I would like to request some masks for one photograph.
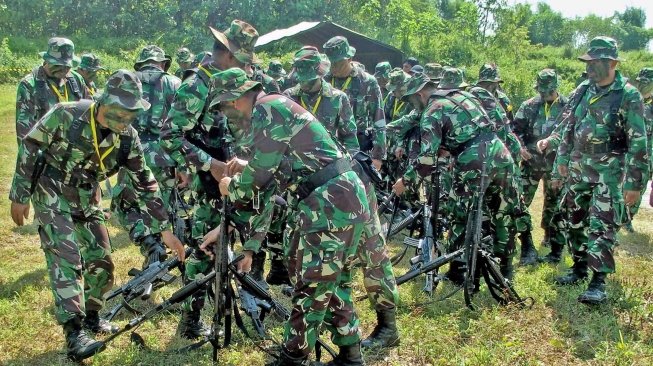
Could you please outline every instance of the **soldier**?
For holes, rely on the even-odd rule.
[[[406,135],[407,131],[414,125],[411,123],[397,122],[391,130],[389,124],[386,130],[386,135],[388,150],[389,151],[383,169],[384,176],[388,178],[390,182],[396,181],[401,173],[398,171],[400,163],[406,150],[407,139],[411,137]],[[389,80],[387,84],[387,88],[389,92],[384,102],[385,106],[384,110],[386,121],[404,121],[402,118],[412,111],[412,105],[401,99],[405,91],[405,85],[410,77],[399,68],[395,68],[389,74]]]
[[[81,60],[79,65],[76,70],[84,79],[85,82],[91,97],[93,97],[97,94],[98,90],[95,84],[97,77],[97,72],[101,70],[105,70],[105,68],[100,65],[100,59],[92,53],[86,53],[81,56]]]
[[[253,64],[252,66],[253,74],[251,78],[252,80],[260,82],[263,86],[266,93],[281,93],[280,87],[274,79],[268,75],[264,73],[259,64]]]
[[[197,247],[206,233],[219,224],[218,201],[219,197],[217,182],[222,176],[222,168],[219,162],[225,160],[230,153],[226,147],[226,142],[230,140],[223,115],[208,111],[209,79],[219,71],[234,67],[246,68],[248,64],[255,64],[254,45],[259,35],[254,27],[242,20],[234,20],[224,33],[210,27],[214,40],[212,57],[204,57],[204,61],[196,68],[187,71],[185,78],[177,92],[170,112],[161,134],[162,145],[179,166],[187,165],[196,169],[191,186],[197,197],[194,209],[192,235],[195,242],[190,244],[195,248],[186,264],[185,277],[186,283],[194,280],[198,275],[208,273],[211,269],[209,258]],[[205,291],[200,291],[192,296],[184,305],[179,330],[181,336],[187,338],[197,338],[209,333],[200,320],[200,315],[206,295]],[[262,265],[265,257],[256,259]]]
[[[298,104],[283,96],[265,94],[260,83],[248,79],[244,71],[234,68],[218,74],[213,78],[216,95],[211,104],[218,105],[227,118],[230,131],[239,144],[245,143],[251,146],[252,156],[240,175],[222,178],[219,191],[233,202],[247,203],[272,183],[281,191],[288,190],[297,199],[292,213],[297,219],[290,244],[291,258],[290,269],[295,280],[291,318],[286,322],[281,357],[273,365],[303,365],[313,349],[323,321],[332,333],[332,340],[340,349],[335,364],[364,365],[360,349],[359,321],[353,307],[351,288],[352,263],[363,228],[363,223],[370,218],[362,182],[352,170],[348,154],[337,147],[323,125]],[[260,248],[244,246],[245,258],[239,262],[239,270],[249,272],[252,261],[252,254]],[[203,249],[212,244],[219,230],[214,230],[204,239]]]
[[[540,153],[535,143],[550,136],[561,120],[561,115],[568,102],[566,97],[558,93],[559,79],[554,69],[544,69],[537,74],[535,90],[540,94],[522,103],[517,112],[513,124],[514,131],[521,141],[522,147],[521,155],[523,159],[522,164],[521,178],[525,208],[523,217],[517,218],[523,222],[516,226],[520,229],[532,230],[531,216],[527,209],[531,204],[540,182],[542,179],[544,190],[544,199],[541,226],[549,240],[551,252],[540,260],[545,262],[556,263],[560,262],[565,242],[565,236],[557,222],[553,222],[556,212],[561,197],[560,190],[555,190],[551,185],[552,180],[551,173],[555,159],[555,150],[550,149]],[[531,237],[522,240],[522,246],[525,241],[532,243],[532,237],[530,232],[524,232],[519,235]],[[522,258],[525,251],[522,247]]]
[[[587,289],[578,298],[579,303],[598,304],[606,301],[605,281],[607,274],[615,272],[615,260],[613,253],[618,228],[627,221],[628,208],[637,202],[648,177],[649,161],[646,132],[643,114],[642,95],[616,70],[619,60],[616,40],[601,36],[591,40],[587,53],[578,58],[585,63],[588,79],[580,84],[574,94],[572,116],[563,133],[556,157],[555,167],[562,178],[566,178],[567,192],[564,203],[570,212],[569,240],[574,264],[568,275],[556,278],[556,282],[561,285],[575,284],[588,277],[588,267],[594,273]],[[554,184],[559,187],[562,181],[558,180]]]
[[[178,78],[166,72],[171,62],[162,49],[154,45],[148,45],[142,49],[134,65],[138,77],[143,87],[143,97],[149,102],[151,106],[147,113],[141,113],[133,125],[137,132],[141,142],[146,164],[150,169],[158,183],[165,210],[171,215],[171,196],[175,187],[176,179],[176,163],[163,149],[161,145],[161,131],[166,117],[170,109],[176,92],[181,82]],[[127,171],[123,169],[118,173],[118,183],[114,189],[111,207],[118,217],[120,222],[127,230],[131,240],[138,244],[145,259],[145,265],[151,262],[165,259],[165,251],[158,237],[145,235],[144,223],[136,219],[141,216],[141,207],[136,199],[137,195],[136,189],[128,175]],[[185,174],[181,175],[186,183],[187,179]]]
[[[410,57],[404,61],[402,65],[402,69],[406,74],[411,75],[411,70],[413,66],[419,65],[419,61],[415,58],[414,57]]]
[[[65,38],[55,37],[48,40],[48,51],[42,53],[43,63],[20,81],[17,88],[16,111],[16,129],[18,145],[36,123],[57,103],[86,99],[90,97],[82,76],[71,70],[73,65],[74,47],[73,42]]]
[[[267,75],[271,77],[278,85],[280,90],[284,90],[288,88],[285,87],[285,82],[284,78],[285,78],[287,74],[283,67],[282,63],[278,60],[271,60],[268,66]]]
[[[91,100],[57,104],[26,136],[18,153],[16,169],[10,194],[12,219],[20,227],[29,214],[30,200],[34,206],[35,218],[46,260],[55,303],[55,314],[58,322],[63,325],[69,357],[79,360],[89,357],[103,349],[104,345],[85,333],[114,333],[118,328],[98,317],[104,303],[103,295],[112,288],[114,268],[105,218],[100,205],[99,182],[114,174],[121,167],[127,168],[136,188],[136,198],[145,210],[142,218],[149,233],[161,233],[165,243],[183,259],[184,253],[183,246],[170,230],[156,182],[145,162],[137,133],[130,125],[137,116],[149,108],[149,103],[143,100],[141,85],[133,72],[120,70],[109,77],[103,93],[96,102]]]
[[[388,91],[386,87],[389,78],[389,74],[392,69],[392,67],[389,62],[385,61],[378,63],[375,67],[374,77],[375,77],[380,88],[384,101],[388,95]]]
[[[493,130],[492,123],[477,99],[472,95],[462,90],[465,85],[461,70],[454,68],[445,68],[443,77],[437,86],[423,74],[415,74],[409,82],[403,98],[411,102],[416,109],[423,113],[420,121],[421,135],[421,149],[417,161],[420,166],[434,166],[438,153],[441,148],[450,152],[454,160],[453,175],[453,187],[449,195],[455,206],[449,239],[450,249],[455,250],[463,246],[466,234],[465,230],[474,195],[480,189],[487,189],[486,198],[498,203],[490,206],[489,216],[494,228],[494,255],[500,259],[500,270],[506,278],[511,279],[513,271],[511,258],[514,244],[510,242],[512,225],[511,221],[515,209],[517,194],[515,179],[515,163],[506,147]],[[407,187],[416,183],[418,172],[424,171],[411,166],[393,187],[394,192],[401,195]],[[449,279],[458,284],[462,284],[464,262],[455,261],[450,264]],[[489,178],[488,187],[480,187],[481,171],[484,164]]]
[[[327,78],[331,85],[341,90],[347,94],[356,120],[359,145],[362,151],[370,154],[377,170],[381,170],[382,162],[386,154],[385,119],[383,109],[383,102],[379,86],[375,78],[357,66],[351,59],[356,54],[356,49],[350,46],[348,40],[340,35],[332,38],[322,46],[331,63],[331,77]]]
[[[180,79],[182,78],[186,70],[190,69],[195,56],[187,47],[183,47],[177,50],[176,59],[177,65],[178,63],[178,68],[175,72],[175,76]]]
[[[375,188],[367,174],[362,171],[356,171],[365,185],[366,198],[369,204],[370,219],[366,222],[357,254],[363,265],[364,285],[377,315],[377,325],[371,335],[361,343],[363,347],[388,347],[397,346],[400,342],[396,322],[396,307],[399,297],[394,276],[383,236],[379,219]],[[314,115],[335,138],[343,146],[353,155],[357,154],[359,149],[356,137],[356,126],[347,96],[343,92],[336,89],[323,79],[329,68],[329,60],[314,47],[305,46],[295,54],[294,63],[299,85],[283,92]]]

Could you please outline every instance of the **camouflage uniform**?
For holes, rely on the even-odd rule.
[[[391,124],[398,120],[403,121],[403,117],[412,111],[412,106],[408,102],[400,100],[405,90],[405,85],[410,77],[399,68],[395,68],[390,72],[387,85],[388,95],[384,100],[385,110],[384,110],[386,121],[390,121]],[[394,129],[386,128],[386,135],[388,154],[382,170],[383,170],[384,176],[388,178],[390,182],[394,182],[404,172],[398,172],[400,161],[396,158],[395,151],[401,147],[409,151],[407,146],[411,137],[405,133],[401,133],[401,130],[407,127],[403,122],[399,122],[393,125]],[[406,130],[410,130],[409,126]]]
[[[158,183],[165,209],[170,215],[171,209],[171,196],[175,186],[175,162],[163,149],[161,145],[161,131],[166,117],[170,109],[176,92],[181,82],[178,78],[165,72],[161,67],[147,62],[150,61],[169,64],[169,59],[166,58],[163,50],[155,45],[150,45],[143,48],[134,66],[137,75],[143,86],[143,97],[152,105],[148,112],[140,115],[133,125],[138,133],[144,153],[146,165],[149,167]],[[141,252],[145,255],[148,248],[142,245],[145,234],[144,223],[134,218],[141,216],[141,207],[135,199],[137,195],[136,190],[126,170],[122,169],[118,175],[118,182],[113,191],[112,209],[117,215],[122,225],[126,227],[131,240],[141,245]]]
[[[385,119],[383,101],[378,83],[374,77],[352,63],[352,70],[350,76],[343,78],[338,78],[331,76],[326,78],[332,86],[346,93],[350,101],[356,122],[359,144],[364,152],[370,152],[372,159],[385,160],[386,152]],[[346,38],[339,36],[331,38],[322,48],[332,64],[345,60],[350,60],[356,52],[355,48],[350,46]]]
[[[573,272],[568,276],[559,279],[559,283],[574,283],[587,276],[588,267],[595,273],[586,292],[579,297],[579,301],[593,303],[605,301],[605,275],[616,271],[613,253],[618,228],[627,221],[627,209],[624,203],[623,191],[642,191],[648,177],[649,157],[641,94],[617,70],[612,84],[602,88],[589,79],[580,84],[575,93],[580,102],[564,131],[558,151],[555,165],[568,167],[567,192],[564,203],[570,212],[570,248],[574,262]],[[607,37],[597,37],[591,41],[589,51],[578,59],[587,62],[588,73],[591,77],[597,64],[591,61],[619,60],[616,41]]]
[[[287,189],[292,196],[303,192],[291,209],[295,224],[293,237],[290,243],[291,255],[290,271],[296,279],[291,316],[285,326],[283,353],[294,358],[307,358],[314,346],[324,320],[332,334],[332,341],[343,349],[360,343],[359,322],[354,311],[351,292],[351,266],[364,224],[369,218],[369,211],[361,181],[351,169],[348,155],[339,149],[326,130],[311,114],[284,96],[266,96],[261,92],[257,98],[249,126],[245,127],[229,120],[230,130],[240,144],[251,146],[252,153],[248,164],[240,175],[233,177],[228,189],[230,201],[247,203],[272,184],[282,191]],[[213,80],[216,95],[211,104],[237,99],[251,89],[261,88],[260,83],[248,80],[243,70],[234,68],[216,75]],[[316,181],[314,191],[304,185],[317,172],[329,172],[325,179]],[[258,251],[259,248],[245,246],[246,250]]]
[[[636,78],[637,86],[640,92],[644,97],[644,118],[647,138],[649,157],[649,171],[648,180],[650,180],[653,173],[653,168],[651,165],[651,156],[653,156],[653,77],[653,68],[648,67],[641,70]],[[636,204],[630,207],[630,217],[632,219],[639,209],[644,194],[646,190],[646,184],[641,191],[642,196]]]
[[[76,101],[90,98],[83,76],[71,70],[63,80],[56,80],[47,76],[44,66],[39,66],[21,80],[17,87],[16,110],[16,130],[18,146],[36,123],[56,104],[61,102]],[[55,37],[48,40],[48,51],[43,54],[44,63],[58,67],[71,68],[74,54],[74,44],[68,39]]]
[[[83,76],[88,89],[90,96],[94,98],[97,96],[99,96],[97,87],[95,83],[96,75],[99,70],[107,70],[100,65],[100,60],[97,56],[92,53],[86,53],[81,56],[79,67],[78,65],[77,69],[78,73]]]
[[[387,85],[392,67],[390,63],[386,61],[378,62],[375,67],[375,71],[373,76],[375,77],[380,88],[383,100],[385,101],[390,92],[387,87]]]
[[[183,67],[182,64],[186,64],[190,66],[192,63],[195,57],[188,48],[182,46],[177,52],[176,57],[176,61],[179,66],[174,75],[181,80],[188,67]]]
[[[283,67],[283,66],[279,60],[271,60],[268,66],[268,69],[266,73],[276,82],[280,90],[282,91],[286,89],[291,86],[285,87],[285,78],[287,74]]]

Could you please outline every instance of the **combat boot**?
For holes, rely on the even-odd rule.
[[[514,267],[513,263],[512,258],[502,257],[500,257],[500,260],[499,267],[501,275],[506,279],[512,282],[512,281],[514,277]]]
[[[519,237],[521,242],[521,254],[520,258],[519,263],[522,266],[532,265],[536,263],[538,258],[538,254],[532,239],[532,235],[530,231],[519,233]]]
[[[362,344],[358,343],[353,345],[347,346],[340,346],[338,355],[333,360],[326,364],[326,366],[366,366],[361,352],[361,345]]]
[[[459,286],[463,286],[465,281],[465,269],[466,265],[465,262],[459,261],[454,259],[450,264],[449,270],[446,275],[447,279],[451,281],[454,285]]]
[[[99,312],[95,310],[90,310],[85,313],[87,314],[83,322],[83,328],[95,334],[103,334],[103,335],[116,333],[120,328],[104,319],[99,316]]]
[[[200,310],[192,310],[190,311],[183,311],[181,320],[178,327],[178,331],[180,336],[186,339],[196,339],[202,337],[208,336],[210,334],[210,330],[203,323],[200,318]]]
[[[311,364],[307,356],[296,356],[291,354],[282,347],[281,353],[278,359],[272,362],[266,364],[266,366],[310,366]]]
[[[607,299],[607,294],[605,288],[606,287],[605,280],[607,276],[607,273],[601,272],[593,272],[593,276],[590,282],[586,291],[579,295],[578,300],[579,302],[591,305],[598,305],[605,302]]]
[[[271,267],[269,272],[266,278],[267,283],[271,285],[291,285],[289,276],[288,271],[282,259],[271,259]]]
[[[579,283],[587,278],[588,274],[587,262],[581,261],[583,262],[576,262],[572,267],[568,274],[561,276],[555,278],[554,283],[558,285],[573,285]]]
[[[252,257],[252,262],[250,275],[258,282],[263,285],[267,288],[267,284],[264,281],[263,277],[265,260],[266,258],[266,253],[264,250],[260,250],[258,253],[254,253]]]
[[[564,246],[551,240],[550,244],[551,248],[550,253],[540,258],[537,260],[541,263],[558,264],[562,258],[562,254]]]
[[[94,339],[88,335],[82,328],[82,322],[78,316],[64,323],[63,327],[66,339],[67,355],[72,361],[79,362],[98,353],[105,349],[105,344]]]
[[[376,312],[377,316],[377,324],[373,331],[366,339],[361,342],[361,346],[364,348],[374,348],[378,347],[383,348],[399,346],[400,340],[396,322],[396,308],[382,310]]]

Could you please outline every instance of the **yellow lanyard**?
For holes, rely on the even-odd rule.
[[[352,79],[352,78],[350,75],[346,80],[345,82],[340,89],[342,91],[346,91]],[[332,78],[331,83],[333,85],[335,85],[335,78]]]
[[[201,65],[197,68],[202,71],[210,78],[212,75],[212,73],[210,72],[205,68]]]
[[[559,95],[550,105],[547,103],[544,104],[544,108],[545,114],[546,119],[548,120],[550,115],[550,110],[554,104],[558,101]]]
[[[90,86],[88,89],[90,96],[94,96],[95,95],[95,91],[94,88],[90,88]]]
[[[392,119],[395,119],[396,116],[399,111],[404,106],[405,102],[401,102],[398,106],[397,104],[398,100],[399,99],[395,98],[393,110]]]
[[[388,93],[384,99],[383,102],[384,105],[386,105],[388,100],[391,93]]]
[[[95,103],[91,105],[90,111],[91,117],[90,124],[94,142],[94,147],[99,160],[100,169],[105,173],[106,169],[102,161],[112,152],[116,145],[110,147],[104,154],[100,154],[98,138],[96,128],[96,123],[94,115],[95,113]]]
[[[56,95],[58,100],[60,103],[69,101],[68,100],[68,94],[66,85],[64,83],[64,95],[61,94],[58,89],[53,83],[49,82],[49,84],[52,90]]]
[[[317,100],[315,104],[312,109],[312,114],[315,116],[322,99],[322,95],[320,95]],[[303,97],[300,96],[300,100],[303,107],[304,108],[308,110],[309,109],[307,105],[304,101]]]

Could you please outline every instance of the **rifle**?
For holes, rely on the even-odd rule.
[[[230,343],[231,337],[231,305],[233,301],[232,290],[229,281],[228,265],[229,255],[228,224],[228,199],[223,196],[221,210],[223,217],[219,227],[219,235],[217,243],[214,246],[214,271],[216,274],[214,281],[214,312],[211,336],[209,340],[213,347],[213,361],[217,363],[217,354],[219,348],[227,347]],[[224,340],[220,345],[220,334],[222,329],[224,329]]]
[[[485,193],[487,186],[487,162],[482,162],[481,179],[479,185],[479,189],[476,193],[474,203],[466,225],[464,247],[464,257],[466,261],[466,269],[464,289],[464,295],[467,305],[471,307],[471,298],[478,285],[477,267],[476,265],[481,243],[482,231],[482,209]]]
[[[240,303],[240,307],[245,313],[245,314],[251,318],[254,328],[261,338],[266,338],[265,328],[263,324],[263,321],[265,314],[271,311],[273,307],[270,303],[255,296],[243,286],[241,285],[237,287]]]

